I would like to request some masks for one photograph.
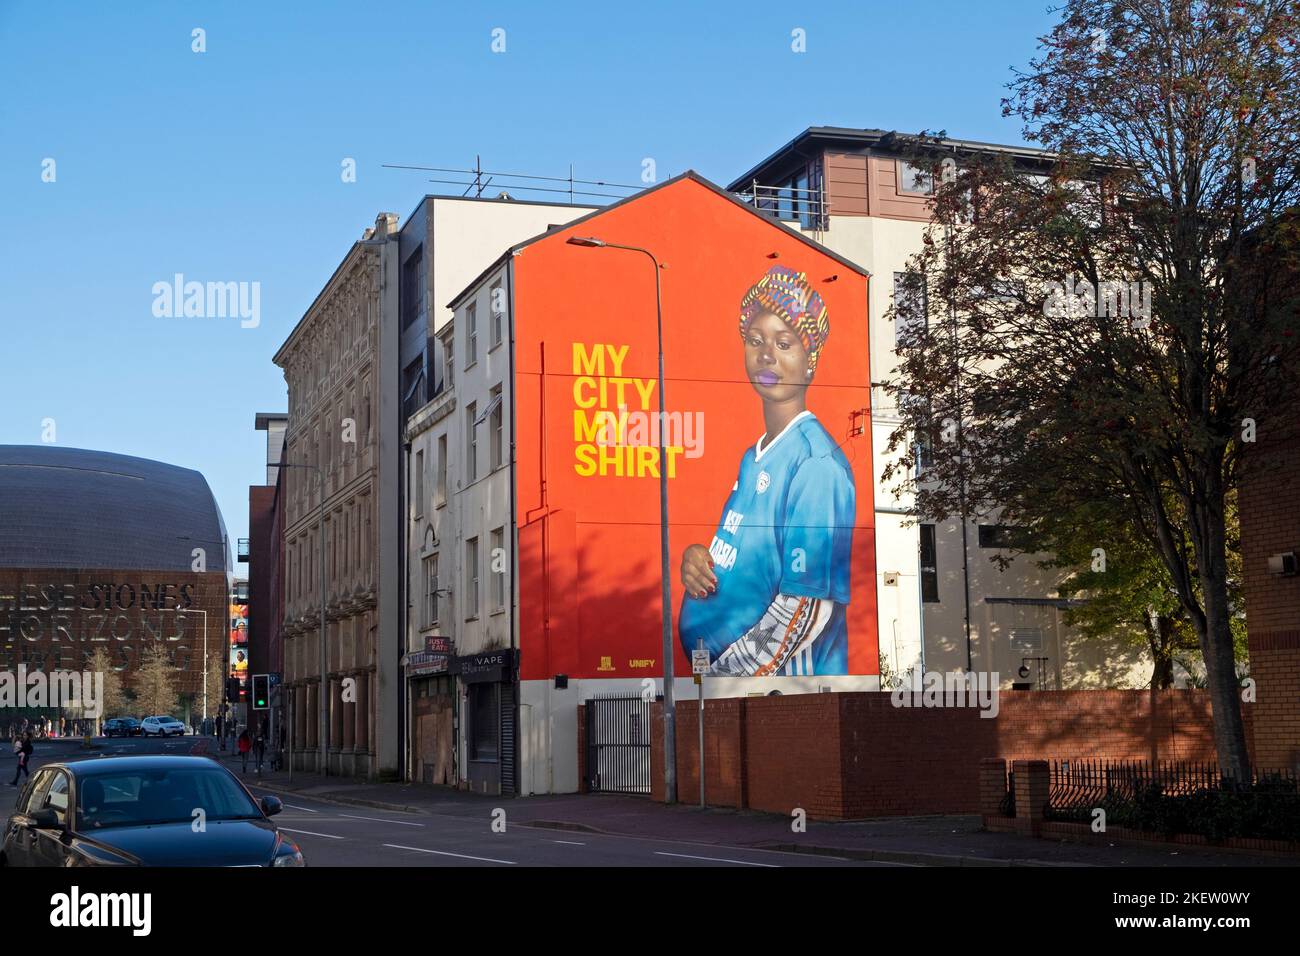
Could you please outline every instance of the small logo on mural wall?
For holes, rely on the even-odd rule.
[[[769,475],[765,470],[758,474],[756,485],[757,493],[762,494],[770,487],[771,480]]]
[[[596,669],[599,671],[614,671],[615,669],[612,663],[612,656],[602,656],[600,666]]]

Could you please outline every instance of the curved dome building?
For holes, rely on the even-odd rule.
[[[224,655],[230,549],[222,516],[205,478],[196,471],[146,459],[104,452],[42,445],[0,447],[0,670],[82,670],[96,649],[105,647],[128,688],[147,645],[163,646],[178,675],[177,688],[184,697],[200,691],[205,633],[208,655]]]

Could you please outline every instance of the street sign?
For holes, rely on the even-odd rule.
[[[692,670],[694,675],[705,675],[709,673],[710,666],[709,651],[702,649],[697,649],[692,652]]]

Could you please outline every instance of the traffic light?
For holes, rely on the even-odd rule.
[[[238,677],[228,677],[226,684],[226,699],[232,703],[242,703],[246,698],[246,691]]]
[[[252,710],[269,710],[270,689],[269,674],[253,674],[252,679],[252,689],[253,693]]]

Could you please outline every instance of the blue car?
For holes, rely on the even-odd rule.
[[[48,764],[36,771],[21,792],[15,809],[5,824],[0,849],[0,866],[246,866],[297,867],[306,865],[298,846],[268,819],[282,810],[280,799],[269,795],[258,801],[228,769],[205,757],[153,755],[99,758]]]

